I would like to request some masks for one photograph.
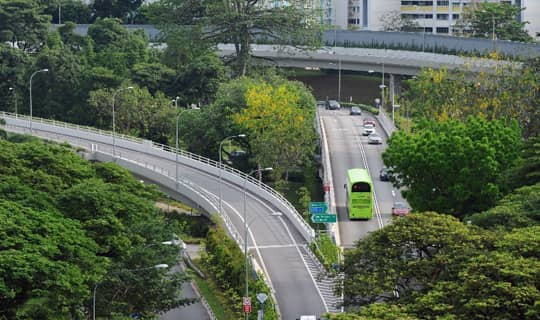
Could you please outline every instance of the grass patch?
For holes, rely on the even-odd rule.
[[[211,277],[207,277],[206,279],[202,279],[197,276],[191,270],[190,272],[200,291],[200,293],[207,301],[218,320],[223,320],[234,319],[234,313],[230,310],[224,306],[228,304],[228,300],[224,297],[219,288],[214,282]],[[201,268],[201,264],[197,264],[197,267]],[[206,275],[206,270],[202,269]]]

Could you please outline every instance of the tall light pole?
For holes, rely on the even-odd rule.
[[[381,90],[381,96],[380,100],[376,99],[377,102],[377,100],[381,103],[378,103],[379,107],[379,109],[381,109],[383,108],[384,98],[384,88],[386,87],[384,84],[384,61],[381,62],[382,66],[382,76],[381,83],[379,86],[379,87]],[[376,72],[373,70],[368,70],[368,74],[369,72],[370,74]]]
[[[41,69],[34,72],[30,77],[29,83],[30,107],[30,133],[32,133],[32,117],[33,113],[32,98],[32,80],[34,76],[38,73],[44,72],[48,72],[49,71],[46,67],[45,69]]]
[[[166,264],[159,264],[154,266],[145,268],[132,269],[120,270],[113,272],[116,273],[123,272],[127,271],[132,272],[148,270],[153,269],[164,269],[170,267]],[[96,296],[97,288],[99,284],[99,282],[97,282],[94,287],[93,292],[93,302],[92,306],[93,312],[92,311],[93,316],[92,320],[95,320],[96,313],[95,309],[96,305]]]
[[[235,135],[229,136],[225,138],[220,142],[218,151],[219,153],[218,157],[219,161],[219,181],[218,185],[219,191],[219,213],[221,216],[222,212],[222,186],[221,188],[222,180],[222,146],[224,142],[231,139],[240,138],[244,138],[247,136],[244,134],[237,134],[239,135]]]
[[[61,0],[59,0],[58,5],[58,24],[61,24]]]
[[[342,103],[341,102],[341,98],[340,100],[341,92],[341,58],[339,58],[338,63],[338,70],[339,68],[338,75],[338,102]]]
[[[12,95],[12,99],[14,100],[15,106],[15,113],[17,116],[18,111],[17,110],[17,98],[16,91],[14,87],[9,87],[9,91],[11,91]]]
[[[400,105],[397,105],[393,104],[392,107],[392,122],[395,126],[395,109],[400,107]]]
[[[178,142],[179,140],[179,121],[180,117],[184,112],[179,112],[176,118],[176,129],[175,148],[176,157],[175,164],[175,187],[178,183],[178,166],[179,146]],[[187,112],[191,110],[200,110],[198,109],[187,109],[185,112]],[[175,102],[176,108],[177,106],[177,101],[178,97],[176,97]]]
[[[243,185],[243,189],[244,199],[243,207],[244,229],[244,244],[245,266],[245,298],[249,297],[248,270],[248,254],[247,250],[248,246],[248,234],[247,211],[246,206],[247,200],[246,185],[249,176],[256,172],[260,173],[274,170],[270,167],[266,168],[256,169],[251,171],[245,178]],[[249,314],[246,311],[245,316],[246,320],[249,318]]]
[[[113,147],[112,152],[113,160],[115,157],[115,100],[116,94],[120,92],[126,90],[130,90],[134,88],[131,86],[129,86],[129,87],[117,89],[113,94],[112,101],[112,137]]]

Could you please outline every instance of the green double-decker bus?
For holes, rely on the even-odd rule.
[[[345,185],[347,197],[347,206],[349,219],[371,219],[373,215],[373,185],[368,170],[356,168],[347,170],[347,184]]]

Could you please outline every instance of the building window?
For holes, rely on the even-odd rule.
[[[452,19],[455,20],[459,20],[459,14],[452,14]]]
[[[448,14],[437,14],[437,20],[448,20],[449,16]]]
[[[449,1],[437,1],[437,5],[440,6],[447,6],[449,5]]]
[[[449,28],[447,27],[437,27],[436,30],[437,34],[438,33],[448,34],[449,32]]]

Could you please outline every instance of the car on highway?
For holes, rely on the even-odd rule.
[[[373,133],[368,136],[368,144],[382,144],[382,138],[378,135],[379,134]]]
[[[350,111],[350,115],[361,115],[362,113],[360,108],[355,106],[353,106]]]
[[[335,100],[329,100],[327,101],[326,102],[326,106],[325,108],[329,110],[339,110],[341,107],[339,103]]]
[[[363,120],[363,124],[364,126],[368,124],[371,124],[374,128],[376,125],[376,121],[371,117],[365,117]]]
[[[394,202],[391,213],[392,213],[392,216],[405,216],[409,214],[410,212],[410,208],[403,202],[401,202],[397,201],[399,202]]]
[[[385,165],[380,171],[379,178],[380,176],[380,181],[390,181],[390,177],[388,171],[388,169]]]
[[[363,128],[362,135],[367,136],[368,136],[375,133],[375,126],[371,124],[368,123],[368,124],[363,125]]]

